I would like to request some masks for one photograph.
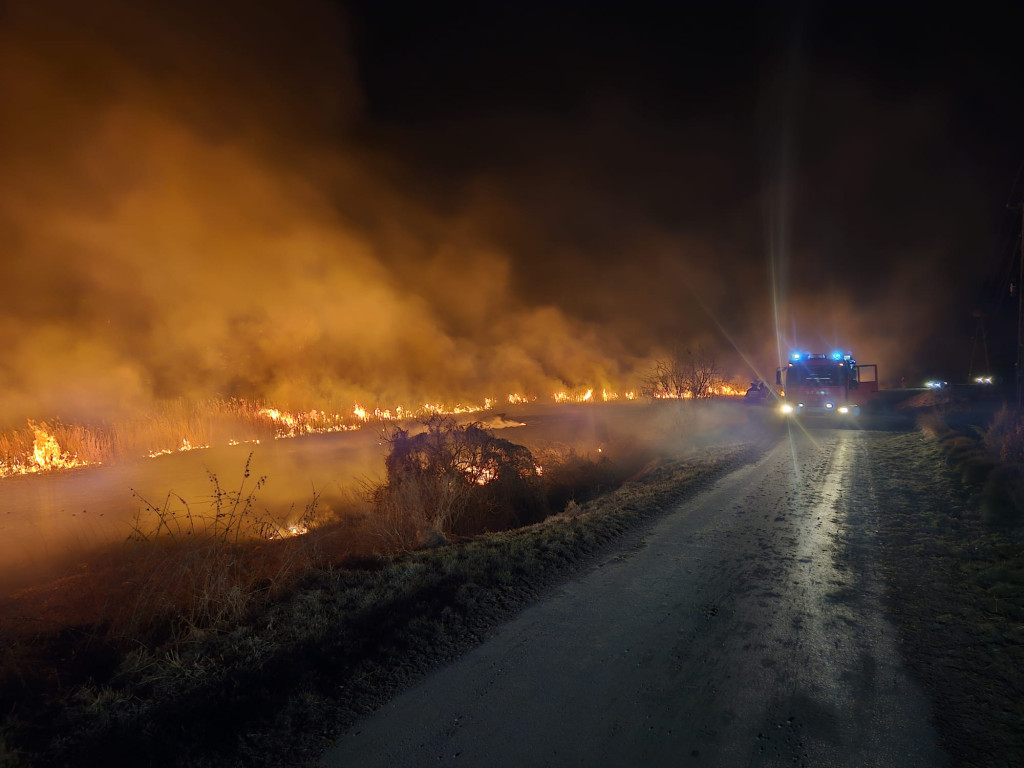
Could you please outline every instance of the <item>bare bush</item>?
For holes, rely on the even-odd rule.
[[[724,382],[722,372],[714,356],[701,346],[695,352],[689,349],[681,350],[677,349],[668,357],[656,360],[652,369],[644,379],[641,388],[642,393],[647,397],[679,399],[686,397],[697,399],[706,399],[714,396],[715,392]]]
[[[641,387],[642,395],[653,398],[667,398],[678,399],[684,397],[687,390],[685,384],[682,362],[676,353],[669,357],[656,360],[652,369],[644,378]]]
[[[410,549],[445,540],[452,535],[470,535],[489,530],[501,530],[542,518],[545,510],[536,464],[527,448],[493,436],[476,424],[460,426],[451,417],[435,415],[422,422],[426,431],[414,434],[397,426],[384,436],[391,448],[385,462],[386,480],[367,489],[374,510],[377,531],[390,549]]]

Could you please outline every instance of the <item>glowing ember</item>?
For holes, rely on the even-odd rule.
[[[473,465],[465,468],[464,470],[466,474],[472,481],[481,486],[486,485],[496,479],[497,475],[493,469],[486,467],[482,467]]]

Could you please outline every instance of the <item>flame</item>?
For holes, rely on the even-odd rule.
[[[584,392],[581,387],[573,391],[560,391],[553,394],[552,397],[555,403],[563,404],[566,403],[585,403],[593,401],[594,388],[587,388]]]
[[[298,536],[307,535],[310,530],[307,525],[300,523],[296,523],[281,527],[274,526],[266,535],[267,540],[276,540]]]
[[[401,405],[367,407],[357,402],[347,414],[323,410],[291,411],[261,403],[232,400],[230,413],[236,417],[240,414],[257,432],[272,423],[274,440],[308,435],[359,430],[367,423],[412,420],[436,414],[447,415],[469,414],[491,410],[504,401],[511,405],[535,403],[539,397],[526,392],[509,392],[502,398],[483,398],[482,402],[450,404],[438,401],[430,402],[411,408]],[[0,458],[0,477],[99,464],[109,458],[104,454],[91,455],[86,449],[87,459],[79,459],[77,454],[64,450],[44,423],[38,425],[29,421],[34,440],[31,452],[21,456],[9,454]],[[621,393],[607,387],[580,386],[552,393],[549,400],[556,404],[580,404],[640,400],[638,390],[627,390]],[[139,454],[154,458],[180,452],[209,448],[210,435],[204,434],[202,427],[195,433],[190,430],[189,436],[182,437],[176,447],[166,447],[150,450],[140,446]],[[723,383],[713,389],[712,395],[726,397],[741,397],[745,390]],[[494,477],[483,469],[470,471],[474,481],[484,485]],[[259,438],[251,437],[243,440],[229,439],[226,445],[235,446],[245,443],[260,444]],[[92,428],[78,426],[87,439],[82,444],[88,446]],[[677,395],[657,392],[655,399],[678,399]],[[691,399],[693,394],[684,391],[682,399]],[[80,444],[71,436],[73,445]]]
[[[292,438],[297,436],[357,430],[362,424],[351,424],[349,418],[341,414],[314,409],[307,412],[294,413],[271,407],[262,407],[257,411],[259,415],[268,419],[276,425],[274,439]],[[361,421],[366,420],[365,411],[357,403],[352,414]]]
[[[35,438],[33,449],[33,460],[38,467],[42,468],[62,466],[64,460],[64,456],[56,439],[44,430],[38,427],[33,427]]]
[[[49,432],[46,423],[36,424],[30,420],[28,424],[33,432],[34,440],[31,452],[22,460],[15,459],[8,462],[0,461],[0,477],[82,467],[100,463],[81,460],[76,455],[62,449],[55,436]]]
[[[745,391],[731,385],[724,383],[714,388],[714,393],[719,396],[733,397],[734,396],[745,396]]]

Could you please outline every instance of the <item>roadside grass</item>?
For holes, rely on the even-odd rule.
[[[553,462],[544,497],[564,506],[563,511],[521,528],[476,535],[442,527],[440,547],[384,549],[371,507],[352,499],[348,507],[329,509],[315,498],[304,515],[305,536],[285,536],[256,511],[261,480],[247,475],[230,491],[214,477],[211,507],[201,510],[172,495],[157,504],[146,501],[132,541],[48,591],[33,592],[8,602],[0,634],[0,706],[5,714],[0,745],[0,765],[279,765],[316,759],[332,735],[429,669],[481,641],[493,627],[616,540],[706,481],[757,455],[764,445],[737,441],[687,454],[641,454],[629,461],[597,460],[563,451],[565,468]],[[484,441],[473,461],[506,445]]]
[[[1024,753],[1024,701],[1020,694],[1024,689],[1024,542],[1017,489],[1020,467],[992,455],[993,435],[983,424],[952,429],[942,417],[923,420],[920,433],[895,435],[877,443],[873,477],[886,506],[876,516],[890,611],[897,622],[906,658],[933,700],[933,715],[954,766],[1007,766],[1020,764]]]

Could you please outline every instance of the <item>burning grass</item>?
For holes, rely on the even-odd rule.
[[[9,429],[0,434],[0,476],[107,463],[206,447],[213,443],[250,442],[273,439],[277,431],[273,420],[262,414],[258,405],[236,400],[211,399],[199,402],[177,400],[159,404],[143,417],[93,424],[70,424],[57,420],[36,424],[29,421],[26,427]],[[45,456],[60,456],[61,460],[39,461],[39,445],[49,446],[44,449]]]
[[[486,397],[480,404],[429,402],[409,409],[401,405],[368,408],[356,403],[349,409],[330,408],[290,411],[260,402],[237,399],[211,398],[203,400],[178,399],[156,403],[145,415],[93,423],[70,423],[55,418],[0,430],[0,477],[80,467],[147,457],[154,458],[173,453],[225,445],[256,444],[265,441],[356,430],[367,424],[384,424],[477,413],[493,409],[498,401],[513,405],[538,402],[538,396],[513,393],[501,400]],[[594,404],[638,400],[637,392],[632,390],[622,393],[588,386],[551,393],[548,399],[555,404]],[[724,383],[716,388],[713,395],[726,398],[743,393]]]

